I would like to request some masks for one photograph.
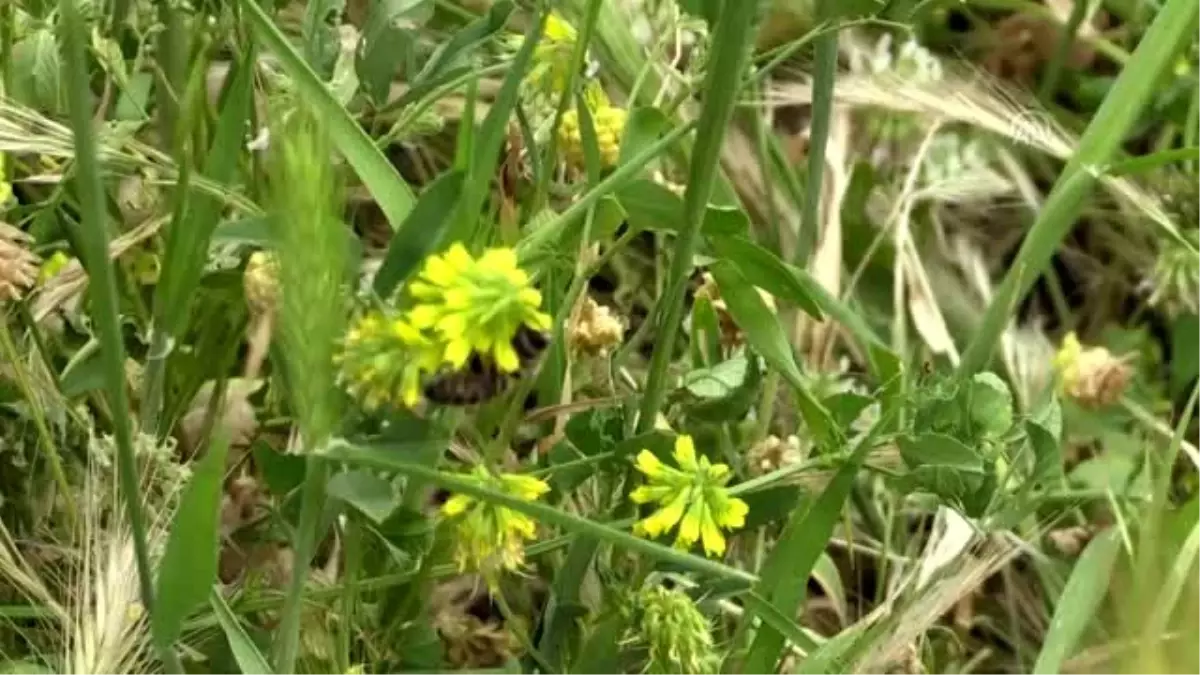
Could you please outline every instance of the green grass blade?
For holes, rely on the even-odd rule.
[[[785,616],[795,616],[804,601],[808,579],[831,535],[853,486],[858,471],[874,442],[874,434],[868,434],[842,466],[822,493],[805,508],[795,510],[764,566],[756,590]],[[768,625],[760,626],[740,670],[753,673],[775,672],[775,667],[784,646],[785,636]]]
[[[1195,20],[1200,6],[1195,0],[1168,0],[1160,10],[1080,139],[1078,149],[1060,175],[1035,223],[1027,234],[1008,273],[997,291],[997,298],[1014,293],[1018,299],[1024,296],[1038,276],[1045,270],[1059,245],[1071,229],[1096,181],[1094,173],[1113,158],[1126,134],[1155,93],[1162,74],[1172,67],[1180,44],[1189,35],[1194,33]],[[959,370],[962,374],[972,374],[984,368],[993,353],[1011,314],[1010,307],[993,301],[987,309],[978,332],[964,353]],[[1014,271],[1020,267],[1026,271],[1021,280]]]
[[[162,559],[159,564],[156,589],[158,603],[151,618],[152,633],[159,650],[171,650],[182,629],[184,621],[208,596],[217,575],[220,507],[223,494],[223,481],[228,443],[227,438],[216,438],[197,467],[183,493],[169,533]]]
[[[712,265],[710,270],[735,321],[745,332],[748,344],[795,389],[801,414],[812,433],[820,444],[826,448],[839,449],[841,435],[828,411],[811,393],[798,366],[791,346],[775,312],[769,309],[756,290],[729,261],[722,260]]]
[[[725,132],[731,120],[749,53],[753,27],[759,4],[756,0],[725,3],[714,31],[709,64],[704,86],[704,104],[697,124],[698,132],[691,160],[683,213],[684,228],[677,238],[663,294],[656,304],[655,316],[658,332],[639,411],[638,426],[639,432],[651,429],[666,392],[668,367],[673,356],[678,327],[682,322],[686,287],[700,236],[700,231],[718,172],[718,163]]]
[[[265,657],[242,626],[238,618],[228,605],[218,589],[213,587],[210,592],[210,604],[229,645],[232,653],[242,673],[246,675],[268,675],[273,672]]]
[[[813,81],[812,117],[803,215],[795,257],[796,264],[804,264],[818,239],[820,210],[827,144],[832,114],[833,93],[838,61],[838,32],[835,28],[819,34],[815,39],[815,63]],[[818,0],[818,17],[824,21],[831,16],[835,0]]]
[[[456,170],[441,175],[430,184],[421,195],[415,207],[401,227],[393,236],[381,265],[374,279],[374,291],[381,297],[388,298],[398,285],[406,280],[426,256],[437,248],[450,221],[450,217],[456,207],[462,190],[465,174]]]
[[[87,48],[90,43],[88,30],[74,0],[61,0],[60,44],[67,85],[67,96],[75,154],[75,181],[81,219],[72,239],[83,248],[78,252],[90,279],[91,312],[96,332],[100,339],[107,402],[113,413],[113,431],[117,452],[118,482],[131,529],[142,603],[150,615],[154,615],[154,594],[133,444],[124,366],[126,353],[121,328],[115,270],[108,254],[109,238],[105,202],[92,119],[93,96],[89,86]],[[164,663],[169,670],[179,670],[171,652],[163,651]]]
[[[334,144],[350,164],[378,204],[393,229],[398,229],[415,205],[415,197],[407,184],[362,128],[336,100],[325,85],[291,45],[283,34],[254,0],[242,0],[242,5],[260,37],[279,60],[280,64],[299,90],[301,100],[306,101],[328,129]]]
[[[172,345],[186,328],[192,310],[188,300],[200,282],[210,243],[225,204],[211,194],[185,194],[186,184],[176,189],[180,205],[168,230],[161,276],[155,294],[153,337],[144,380],[141,413],[143,426],[148,433],[157,434],[158,417],[161,409],[165,369]],[[208,151],[203,173],[206,178],[220,184],[228,183],[236,174],[252,98],[254,54],[250,52],[232,70],[217,124],[214,140]]]
[[[1115,529],[1102,534],[1090,542],[1076,563],[1065,588],[1059,598],[1051,623],[1032,672],[1040,674],[1058,673],[1065,659],[1073,653],[1086,628],[1096,617],[1096,611],[1106,595],[1113,566],[1120,550],[1120,536]]]
[[[646,540],[604,524],[585,519],[540,503],[524,501],[446,472],[405,461],[389,448],[358,445],[334,440],[323,453],[324,459],[381,468],[433,483],[453,492],[465,494],[522,513],[548,525],[556,526],[576,535],[587,537],[699,573],[748,584],[757,580],[753,575],[738,569]]]

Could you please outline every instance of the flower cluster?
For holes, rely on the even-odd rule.
[[[1064,338],[1063,343],[1054,359],[1054,366],[1059,375],[1061,389],[1065,395],[1084,406],[1093,408],[1107,406],[1119,400],[1127,388],[1134,372],[1127,360],[1116,357],[1103,347],[1090,347],[1085,349],[1073,331]]]
[[[620,144],[627,118],[627,112],[622,108],[611,106],[606,97],[602,95],[589,97],[588,109],[591,115],[600,160],[601,168],[612,168],[619,160]],[[585,167],[583,139],[577,110],[571,109],[564,114],[559,129],[560,142],[568,165],[577,170]]]
[[[699,540],[709,556],[722,556],[727,548],[722,528],[731,530],[743,527],[748,510],[745,502],[730,495],[725,485],[732,475],[726,464],[712,464],[706,456],[697,459],[694,443],[690,435],[677,436],[673,454],[679,468],[667,466],[648,450],[642,450],[636,458],[636,468],[647,477],[647,484],[636,488],[629,497],[638,504],[657,502],[660,508],[648,517],[635,524],[635,532],[655,538],[679,526],[675,546],[688,549]]]
[[[370,409],[385,404],[415,405],[420,398],[423,377],[445,365],[455,369],[463,367],[473,352],[487,358],[505,373],[519,369],[520,361],[511,341],[522,325],[542,332],[550,327],[550,317],[540,310],[541,294],[532,285],[528,274],[518,266],[516,252],[509,248],[492,248],[475,259],[461,243],[455,243],[445,253],[428,256],[417,278],[407,285],[413,304],[405,313],[374,311],[360,317],[345,336],[339,360],[342,383]]]
[[[22,230],[0,222],[0,302],[19,299],[36,282],[40,260],[30,249],[34,239]]]
[[[709,621],[699,610],[692,598],[680,590],[654,585],[642,589],[634,597],[634,620],[624,639],[623,643],[646,647],[647,656],[645,673],[716,673],[720,660],[716,650]]]
[[[547,18],[542,35],[532,57],[533,65],[525,76],[524,84],[531,90],[548,98],[555,98],[561,95],[569,78],[571,61],[577,38],[577,33],[573,26],[556,13],[551,13]]]
[[[495,575],[502,570],[517,571],[523,563],[525,541],[535,538],[536,522],[528,516],[504,507],[497,506],[465,494],[455,494],[446,501],[441,510],[444,516],[455,519],[456,544],[454,556],[460,571],[479,571],[490,583],[495,581]],[[512,496],[524,501],[536,501],[549,491],[549,486],[537,478],[519,474],[494,474],[484,467],[479,466],[464,477],[472,482]]]
[[[510,341],[522,324],[540,332],[550,328],[550,316],[540,310],[542,299],[540,292],[532,286],[528,274],[519,267],[515,251],[510,248],[494,248],[486,251],[477,259],[472,257],[460,243],[456,243],[443,255],[434,255],[427,260],[417,280],[410,284],[410,293],[417,302],[409,315],[412,326],[419,330],[433,332],[439,345],[443,346],[443,361],[456,368],[463,367],[472,351],[489,356],[503,372],[515,372],[519,367],[519,358]]]

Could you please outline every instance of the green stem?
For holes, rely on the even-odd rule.
[[[304,589],[308,576],[308,572],[316,546],[319,522],[324,503],[327,466],[325,459],[310,455],[306,461],[306,473],[302,489],[300,518],[293,537],[294,562],[292,574],[278,629],[276,645],[275,670],[281,673],[294,673],[299,647],[299,638]]]
[[[1038,94],[1039,101],[1049,102],[1054,95],[1068,55],[1075,42],[1078,29],[1084,18],[1089,4],[1088,0],[1075,0],[1067,22],[1063,26],[1059,39],[1043,74]]]
[[[1027,234],[1017,255],[984,315],[976,335],[963,354],[959,372],[965,374],[977,372],[986,366],[1009,320],[1010,313],[1047,266],[1062,241],[1071,230],[1085,201],[1097,181],[1095,172],[1112,158],[1144,107],[1153,97],[1161,74],[1171,67],[1178,47],[1191,30],[1200,7],[1195,0],[1168,0],[1160,11],[1083,134],[1077,150],[1060,175],[1035,223]]]
[[[682,319],[687,281],[699,240],[700,230],[718,170],[718,162],[725,131],[730,122],[749,52],[749,40],[759,2],[747,0],[739,3],[731,2],[724,5],[714,33],[712,58],[706,78],[704,105],[698,121],[698,131],[690,165],[688,186],[684,198],[683,227],[679,234],[668,275],[666,291],[661,297],[656,311],[658,334],[647,377],[646,386],[638,419],[638,431],[651,429],[666,392],[668,367],[673,357],[675,342]]]
[[[352,663],[352,637],[354,633],[355,617],[359,588],[359,578],[361,574],[362,551],[361,546],[361,528],[355,518],[349,519],[343,532],[344,570],[345,581],[342,590],[342,615],[339,627],[340,648],[338,653],[343,673],[348,673]]]
[[[59,32],[75,152],[76,169],[75,176],[81,218],[74,239],[80,242],[85,266],[89,276],[93,321],[101,343],[103,371],[117,452],[118,480],[131,530],[142,606],[153,617],[154,599],[152,572],[146,541],[146,530],[141,508],[138,474],[134,453],[124,368],[125,351],[120,324],[119,302],[113,265],[108,255],[109,239],[104,195],[92,118],[92,93],[90,89],[87,56],[88,32],[74,0],[60,0],[61,18]],[[178,659],[170,645],[160,645],[160,656],[170,672],[183,672]]]
[[[794,258],[796,266],[803,266],[819,238],[820,224],[819,220],[826,150],[831,120],[833,96],[838,56],[838,31],[833,30],[822,33],[815,43],[816,58],[813,89],[811,130],[807,161],[808,165],[803,216]],[[827,16],[831,10],[831,0],[819,3],[818,13]]]

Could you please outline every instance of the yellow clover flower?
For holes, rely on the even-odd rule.
[[[375,310],[359,318],[346,334],[337,361],[341,368],[339,379],[353,395],[362,399],[368,410],[386,404],[402,404],[410,407],[416,404],[421,394],[422,374],[435,371],[440,363],[441,352],[429,338],[402,318],[388,316]]]
[[[748,510],[745,502],[729,495],[725,485],[731,476],[729,466],[720,463],[712,464],[706,456],[697,460],[694,442],[690,436],[682,435],[676,439],[673,455],[680,468],[667,466],[648,450],[642,450],[636,458],[636,468],[647,477],[648,483],[635,489],[629,497],[637,504],[657,502],[661,507],[648,517],[635,524],[635,532],[655,538],[679,526],[675,546],[688,549],[701,539],[706,553],[711,556],[722,556],[727,547],[722,528],[731,530],[743,527]]]
[[[456,519],[456,541],[454,556],[460,571],[477,570],[492,582],[497,572],[504,570],[517,571],[524,562],[525,541],[533,539],[536,533],[536,522],[528,516],[510,509],[494,505],[465,494],[453,494],[442,507],[441,512],[444,516]],[[464,477],[478,484],[487,486],[525,501],[536,501],[551,489],[545,482],[531,476],[518,474],[494,474],[481,465]]]
[[[1133,369],[1127,358],[1116,357],[1103,347],[1084,347],[1073,330],[1065,336],[1062,344],[1053,361],[1053,365],[1059,376],[1059,385],[1063,394],[1086,407],[1096,408],[1110,405],[1118,401],[1127,389],[1133,374]]]
[[[502,372],[515,372],[521,364],[511,341],[522,324],[538,331],[546,331],[551,324],[550,316],[540,310],[542,295],[532,285],[528,274],[519,268],[515,251],[509,247],[488,249],[478,258],[472,257],[461,243],[456,243],[442,255],[433,255],[428,258],[418,278],[408,285],[416,304],[407,317],[416,330],[431,330],[442,349],[442,361],[457,369],[463,367],[471,353],[488,354]]]
[[[615,166],[619,158],[620,144],[627,118],[627,112],[622,108],[616,107],[605,102],[595,107],[589,105],[599,153],[601,167],[606,169]],[[573,168],[582,169],[585,165],[582,134],[577,109],[572,109],[564,113],[559,130],[560,142],[563,147],[567,163]]]

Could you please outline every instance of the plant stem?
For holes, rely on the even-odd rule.
[[[1043,74],[1038,94],[1039,100],[1049,103],[1054,95],[1068,55],[1075,43],[1078,29],[1084,18],[1089,4],[1088,0],[1075,0],[1067,22],[1063,26],[1059,39]]]
[[[639,432],[651,429],[666,392],[668,370],[682,318],[687,281],[699,239],[700,230],[717,174],[719,158],[725,131],[730,122],[749,52],[749,40],[759,2],[750,0],[725,3],[715,29],[712,58],[706,78],[705,101],[698,122],[698,132],[690,166],[688,186],[684,198],[683,226],[678,236],[668,276],[666,289],[657,306],[658,333],[637,423]]]
[[[327,466],[325,459],[310,455],[306,461],[306,471],[301,496],[301,512],[295,535],[293,570],[279,625],[275,647],[276,651],[274,662],[276,673],[293,673],[298,652],[301,615],[303,607],[303,594],[308,575],[308,570],[316,547],[319,522],[324,503]]]
[[[90,279],[91,311],[101,345],[103,373],[117,451],[118,480],[131,531],[142,605],[148,615],[153,615],[154,599],[152,573],[146,541],[146,530],[141,509],[138,474],[135,460],[124,370],[125,350],[122,336],[115,273],[108,252],[109,241],[105,202],[92,119],[92,93],[90,89],[86,50],[88,32],[74,0],[60,0],[61,21],[59,33],[75,152],[76,170],[75,177],[81,217],[74,239],[81,244],[81,255]],[[160,656],[170,672],[183,672],[171,645],[160,645]]]
[[[838,30],[830,30],[820,34],[815,41],[816,60],[813,87],[811,132],[808,153],[808,173],[805,185],[805,197],[803,215],[794,258],[796,266],[803,266],[819,238],[820,224],[820,207],[827,142],[829,133],[838,56]],[[825,0],[818,5],[822,19],[830,14],[831,0]]]
[[[984,315],[976,335],[964,353],[958,371],[963,374],[976,373],[987,365],[1009,320],[1010,312],[1048,265],[1059,245],[1072,228],[1088,195],[1097,182],[1096,171],[1117,153],[1123,138],[1154,94],[1161,74],[1171,66],[1179,45],[1192,28],[1200,6],[1195,0],[1168,0],[1158,14],[1082,136],[1078,149],[1060,175],[1035,223],[1027,234],[1017,255]]]

